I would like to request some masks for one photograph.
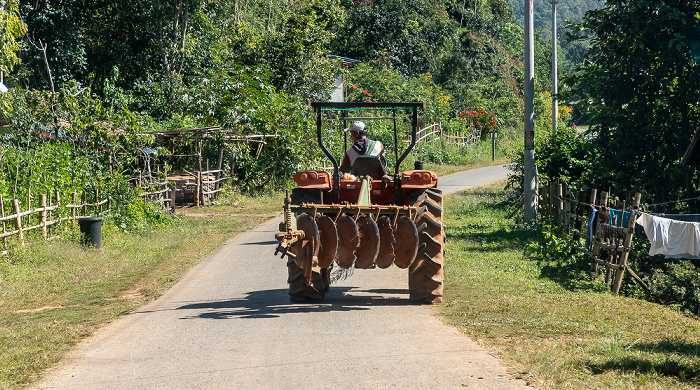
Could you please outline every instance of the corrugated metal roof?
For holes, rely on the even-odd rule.
[[[335,55],[328,55],[328,57],[334,59],[338,59],[342,61],[342,68],[351,67],[357,64],[361,63],[361,61]]]

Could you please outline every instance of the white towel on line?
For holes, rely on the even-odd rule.
[[[643,214],[635,221],[643,227],[646,235],[651,244],[649,252],[650,256],[661,254],[668,258],[698,258],[700,255],[700,223],[680,221],[651,215],[642,213]]]

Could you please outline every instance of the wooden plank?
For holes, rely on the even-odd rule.
[[[20,239],[23,245],[24,245],[24,236],[22,230],[22,219],[20,215],[19,217],[20,212],[20,208],[19,203],[17,199],[13,199],[13,207],[16,215],[15,222],[15,226],[16,228],[19,232]]]
[[[2,195],[0,195],[0,217],[3,218],[2,221],[2,234],[6,233],[6,223],[4,219],[5,215],[5,213],[4,200]],[[8,247],[7,240],[3,235],[3,245],[6,250]]]
[[[618,264],[617,264],[600,259],[595,259],[595,262],[606,267],[606,269],[616,270],[621,270],[624,268]]]
[[[73,221],[73,226],[74,224],[75,219],[76,221],[77,208],[72,208],[71,211],[72,217],[71,221]],[[73,202],[71,203],[76,204],[77,202],[77,193],[74,191],[72,195],[73,195]]]
[[[228,177],[224,177],[219,179],[213,180],[204,180],[203,184],[215,184],[222,181],[229,179]]]
[[[44,207],[43,208],[40,212],[40,224],[42,228],[42,236],[45,240],[47,237],[47,229],[46,225],[47,219],[46,209],[47,203],[47,198],[45,194],[40,195],[40,207]]]
[[[597,238],[596,241],[600,248],[610,251],[618,252],[622,253],[623,252],[629,252],[629,248],[622,245],[613,245],[600,242],[600,239]]]
[[[628,248],[631,246],[632,236],[632,229],[636,222],[636,214],[632,211],[638,210],[641,200],[641,194],[637,193],[634,198],[632,210],[629,215],[627,227],[630,231],[624,235],[623,245]],[[614,277],[612,289],[613,294],[618,295],[621,284],[621,282],[624,272],[620,271]],[[627,259],[629,255],[629,251],[627,250],[621,254],[620,261],[620,266],[627,270]],[[620,218],[623,219],[624,213],[624,207]]]
[[[99,192],[99,188],[95,188],[94,197],[96,204],[97,202],[96,210],[94,210],[100,214],[97,215],[101,215],[102,213],[102,204],[99,203],[99,197],[100,193]]]
[[[220,189],[209,191],[205,191],[201,193],[204,195],[209,195],[217,193],[222,191],[224,190],[220,188]]]
[[[8,237],[19,234],[22,232],[19,230],[14,230],[12,231],[5,231],[4,233],[0,234],[0,238],[6,239]]]
[[[88,216],[87,207],[87,194],[85,190],[84,190],[82,191],[81,192],[81,208],[82,212],[81,213],[82,215],[80,216]]]
[[[637,284],[638,284],[644,289],[647,294],[651,294],[651,290],[650,289],[643,281],[629,266],[629,265],[625,264],[625,269]]]

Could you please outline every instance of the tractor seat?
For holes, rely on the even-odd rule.
[[[362,176],[370,176],[374,180],[380,180],[385,175],[385,171],[383,166],[380,160],[379,156],[357,156],[351,170],[351,174],[359,177]]]

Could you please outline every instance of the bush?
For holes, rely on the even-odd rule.
[[[575,240],[562,232],[560,232],[550,226],[542,226],[542,236],[539,241],[529,244],[523,249],[526,256],[536,261],[539,265],[553,263],[559,266],[566,266],[580,263],[583,256],[576,248],[584,246],[584,239]]]
[[[690,261],[684,260],[676,260],[669,263],[662,268],[654,270],[652,274],[646,278],[653,298],[666,305],[675,307],[684,312],[696,315],[700,315],[700,271]]]

